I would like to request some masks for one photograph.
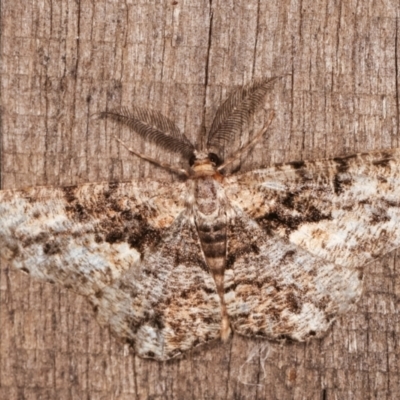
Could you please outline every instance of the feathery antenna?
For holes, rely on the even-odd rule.
[[[116,109],[100,113],[100,118],[108,118],[126,125],[132,129],[143,138],[169,151],[181,154],[185,159],[189,160],[195,149],[189,140],[182,134],[177,126],[169,119],[157,111],[144,109],[137,107],[132,107],[131,109],[125,108]]]
[[[221,142],[231,140],[241,130],[244,123],[248,121],[251,116],[255,113],[262,104],[268,91],[274,82],[283,76],[266,78],[255,80],[248,84],[241,87],[233,92],[219,108],[216,113],[209,133],[207,143],[208,147],[215,146],[220,146]]]

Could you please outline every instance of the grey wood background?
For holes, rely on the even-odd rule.
[[[243,170],[280,161],[329,157],[355,152],[399,146],[399,0],[284,0],[280,1],[244,0],[108,0],[1,0],[1,188],[18,188],[35,185],[56,185],[120,179],[126,180],[150,177],[173,179],[169,174],[129,155],[112,137],[118,135],[141,151],[145,147],[132,132],[95,118],[94,114],[113,106],[135,104],[160,110],[176,122],[192,141],[201,143],[217,107],[232,88],[255,77],[290,74],[276,83],[265,106],[276,111],[270,134],[241,165]],[[65,289],[35,281],[3,264],[0,276],[0,399],[396,399],[400,397],[399,259],[394,251],[378,262],[367,266],[364,295],[353,312],[339,317],[324,339],[304,344],[293,343],[279,344],[236,336],[226,344],[216,343],[190,353],[183,359],[165,363],[141,360],[96,323],[91,309],[84,299]]]

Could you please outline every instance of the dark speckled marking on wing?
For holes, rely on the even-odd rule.
[[[362,288],[362,275],[357,268],[343,267],[319,258],[281,237],[269,235],[256,223],[237,208],[229,224],[228,235],[228,256],[225,274],[225,301],[233,330],[245,336],[258,336],[274,339],[290,338],[301,341],[314,337],[320,337],[329,327],[337,313],[347,311],[359,298]]]
[[[322,161],[292,163],[255,171],[228,178],[225,185],[227,197],[249,216],[257,221],[267,234],[283,237],[320,258],[348,267],[363,266],[370,261],[400,246],[400,149],[359,154]]]
[[[164,184],[156,182],[148,182],[140,187],[133,183],[89,184],[64,188],[38,187],[25,190],[8,190],[0,192],[0,234],[1,256],[15,267],[29,273],[35,277],[67,286],[84,295],[92,295],[111,283],[140,260],[145,250],[156,246],[164,230],[169,227],[185,207],[185,185],[181,183],[172,184]]]
[[[58,283],[87,297],[94,307],[100,322],[109,325],[115,334],[129,342],[140,356],[164,360],[177,356],[186,350],[219,337],[221,321],[220,301],[216,291],[215,284],[206,264],[194,222],[185,218],[186,185],[148,182],[139,187],[131,183],[109,184],[90,184],[65,188],[38,187],[22,191],[0,191],[0,232],[1,256],[17,268],[37,278]]]
[[[133,267],[121,276],[111,285],[105,288],[100,295],[92,299],[101,322],[110,325],[113,332],[118,336],[126,339],[135,349],[139,356],[164,360],[178,356],[183,352],[220,336],[221,320],[220,302],[212,276],[209,271],[202,252],[198,235],[193,221],[182,215],[165,233],[162,241],[155,251],[146,252],[139,267]]]

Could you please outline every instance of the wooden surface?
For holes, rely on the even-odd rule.
[[[255,77],[289,74],[276,84],[265,106],[277,112],[269,135],[241,165],[244,170],[278,161],[329,157],[355,152],[399,146],[399,0],[334,1],[328,0],[279,1],[245,0],[176,1],[112,0],[1,0],[1,180],[3,188],[17,188],[35,185],[61,185],[117,179],[139,179],[146,176],[172,178],[165,172],[129,155],[113,138],[114,133],[143,151],[144,145],[131,132],[97,119],[94,114],[113,106],[135,104],[159,110],[175,121],[193,142],[200,144],[218,106],[232,88]],[[163,364],[139,359],[96,323],[91,309],[84,299],[62,288],[37,282],[3,264],[0,279],[0,399],[396,399],[400,397],[399,259],[394,252],[378,262],[367,266],[364,295],[353,312],[340,317],[324,339],[304,344],[280,344],[242,338],[236,335],[227,344],[216,343],[188,354],[184,359]]]

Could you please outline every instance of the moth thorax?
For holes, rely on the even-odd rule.
[[[200,179],[196,180],[195,189],[195,195],[197,207],[198,211],[205,215],[210,215],[215,213],[220,207],[218,192],[219,186],[218,182],[211,178],[206,179]]]

